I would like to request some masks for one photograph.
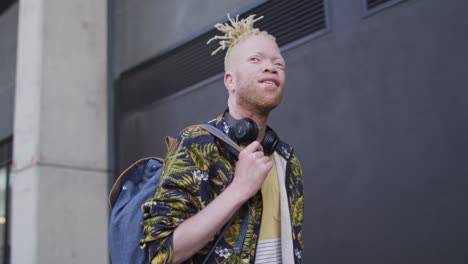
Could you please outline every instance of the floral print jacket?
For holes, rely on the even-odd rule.
[[[142,226],[145,237],[141,242],[142,249],[146,251],[152,264],[167,263],[173,263],[173,232],[178,225],[201,210],[219,195],[230,183],[234,175],[236,158],[223,143],[201,128],[197,127],[191,127],[182,131],[177,138],[177,146],[167,159],[164,165],[164,170],[154,197],[142,205],[144,219]],[[260,228],[262,209],[262,201],[261,192],[259,192],[249,200],[249,206],[244,206],[235,217],[217,246],[207,263],[255,263],[255,254]],[[291,220],[295,263],[301,263],[301,256],[303,247],[302,236],[303,208],[303,181],[301,167],[291,147],[284,142],[280,142],[277,152],[287,161],[285,186],[287,191]],[[236,243],[247,210],[250,211],[246,234],[240,253],[236,254],[233,249]],[[202,263],[220,234],[221,229],[212,241],[185,263]],[[209,123],[229,135],[229,128],[222,115]]]

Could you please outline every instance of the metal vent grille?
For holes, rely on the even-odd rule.
[[[367,9],[372,9],[385,3],[393,1],[391,0],[366,0],[367,5]]]
[[[209,55],[218,46],[214,44],[206,45],[207,40],[219,33],[215,28],[162,55],[148,61],[122,74],[117,83],[117,96],[119,111],[128,112],[152,103],[153,102],[223,72],[223,64],[225,52],[221,52],[213,56]],[[280,47],[306,36],[327,29],[325,0],[292,0],[288,1],[278,0],[269,0],[240,15],[240,17],[246,17],[252,14],[262,15],[266,17],[256,23],[257,27],[270,33],[275,36]]]
[[[1,141],[0,142],[0,166],[2,166],[12,161],[12,155],[13,137],[11,136]]]
[[[407,0],[364,0],[365,2],[365,6],[366,12],[373,13],[382,10],[386,8],[394,5],[401,2],[405,1]]]

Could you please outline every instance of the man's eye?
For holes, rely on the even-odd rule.
[[[282,63],[275,63],[276,67],[281,68],[279,69],[284,69],[285,67],[286,66]]]
[[[257,62],[260,60],[256,57],[251,57],[250,59],[249,57],[249,61],[256,62]]]

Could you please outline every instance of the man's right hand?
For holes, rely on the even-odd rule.
[[[258,192],[262,185],[266,177],[272,168],[272,162],[269,157],[264,155],[263,148],[259,142],[254,141],[239,153],[239,159],[237,163],[233,181],[229,187],[233,189],[240,195],[240,199],[247,200]]]

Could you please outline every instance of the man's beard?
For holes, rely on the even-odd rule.
[[[274,109],[278,106],[281,101],[282,97],[282,95],[278,95],[274,100],[264,101],[263,98],[258,98],[262,96],[260,94],[256,94],[252,96],[249,96],[244,94],[240,94],[238,98],[238,103],[244,107],[245,108],[256,113],[263,115],[267,115]]]
[[[247,110],[257,113],[261,115],[267,115],[274,109],[278,106],[281,101],[283,94],[283,87],[277,87],[278,91],[262,91],[262,86],[258,87],[257,78],[249,76],[244,76],[241,72],[237,72],[236,76],[237,97],[237,103]],[[269,97],[274,96],[274,99]]]

